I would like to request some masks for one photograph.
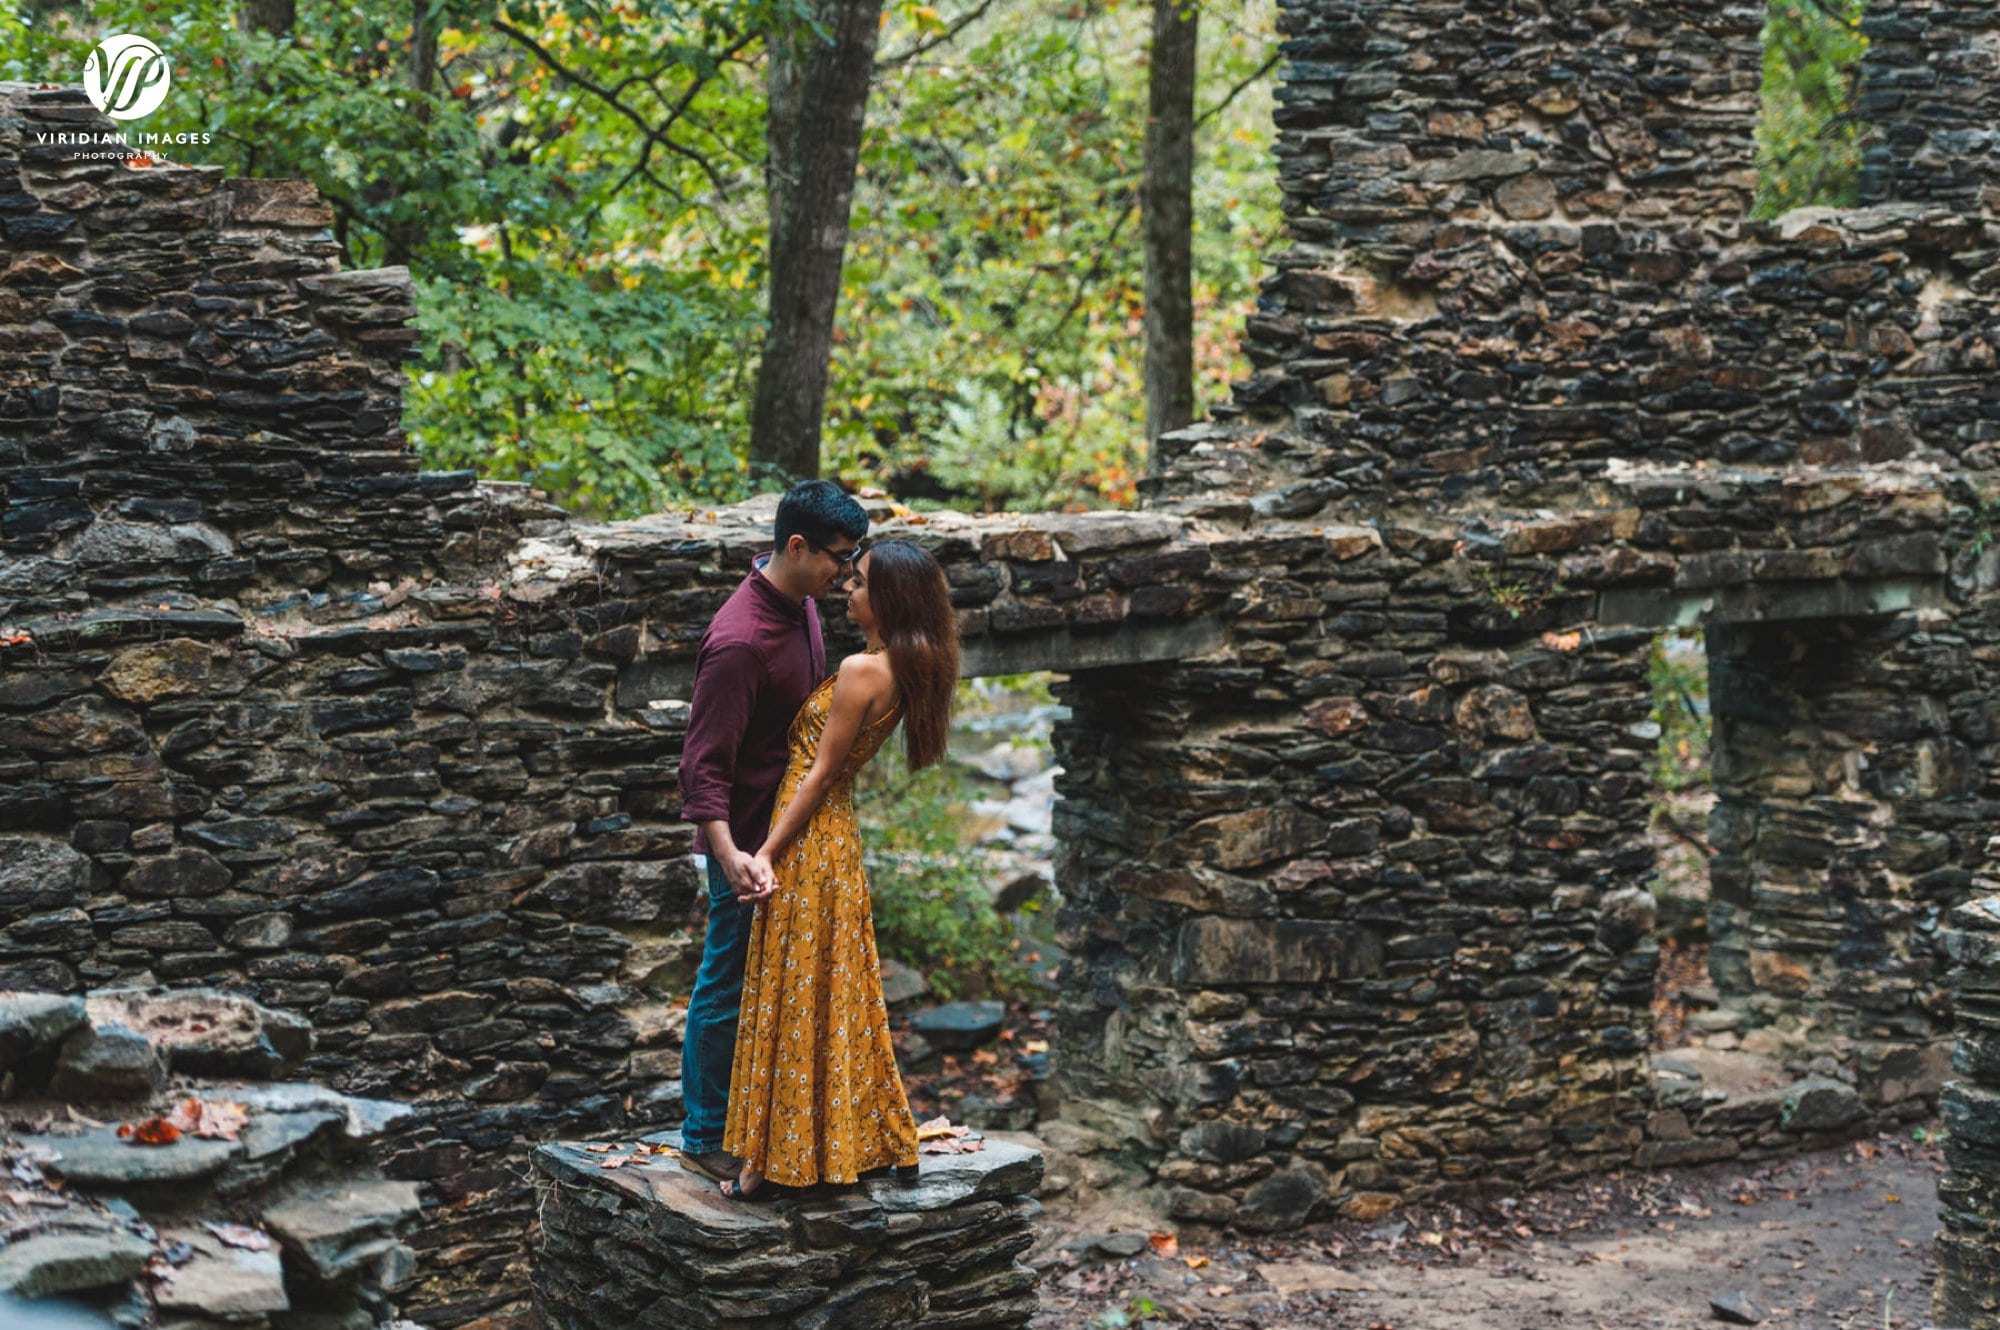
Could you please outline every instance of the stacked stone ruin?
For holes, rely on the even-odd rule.
[[[1019,1330],[1036,1312],[1036,1272],[1019,1260],[1033,1245],[1043,1158],[1021,1145],[989,1140],[979,1152],[926,1157],[916,1184],[874,1177],[834,1195],[748,1205],[729,1202],[667,1155],[634,1157],[632,1141],[545,1145],[533,1155],[541,1206],[542,1243],[533,1278],[538,1308],[553,1330],[625,1330],[638,1325],[694,1330]],[[679,1132],[642,1138],[671,1150],[680,1146]]]
[[[1993,501],[1996,242],[1980,117],[1990,25],[1974,5],[1881,5],[1869,103],[1890,155],[1869,158],[1870,208],[1749,222],[1760,7],[1298,0],[1285,6],[1276,157],[1290,231],[1246,336],[1255,372],[1211,419],[1169,439],[1142,513],[885,521],[946,561],[976,671],[1064,670],[1057,878],[1067,953],[1057,1076],[1065,1129],[1157,1179],[1180,1218],[1273,1229],[1483,1185],[1759,1150],[1925,1112],[1945,1072],[1939,922],[1984,872],[2000,726]],[[405,272],[336,272],[326,208],[301,185],[81,159],[37,135],[107,127],[76,90],[2,87],[0,107],[0,986],[67,992],[134,980],[230,986],[311,1021],[319,1045],[302,1072],[339,1091],[418,1101],[377,1153],[430,1199],[408,1313],[447,1326],[521,1298],[535,1199],[522,1163],[535,1143],[669,1127],[678,1117],[678,1032],[699,908],[674,786],[689,663],[703,625],[760,543],[770,508],[581,525],[523,488],[419,469],[397,425],[412,302]],[[1663,626],[1708,626],[1716,734],[1715,981],[1728,1014],[1831,1068],[1832,1112],[1737,1121],[1697,1096],[1669,1104],[1650,1078],[1649,645]]]
[[[353,1097],[289,1077],[312,1049],[312,1030],[300,1017],[211,989],[102,989],[88,994],[0,993],[0,1110],[10,1127],[0,1153],[10,1183],[0,1201],[0,1322],[12,1326],[26,1316],[23,1301],[62,1296],[79,1315],[89,1308],[127,1326],[156,1325],[173,1330],[389,1330],[401,1325],[394,1294],[416,1271],[416,1253],[402,1241],[422,1208],[415,1183],[384,1178],[367,1155],[371,1143],[411,1111],[399,1103]]]

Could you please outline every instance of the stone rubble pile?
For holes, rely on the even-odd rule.
[[[402,1325],[392,1295],[415,1273],[416,1253],[402,1241],[422,1208],[416,1184],[383,1178],[367,1159],[366,1145],[411,1111],[398,1103],[358,1098],[285,1077],[311,1050],[310,1032],[297,1018],[215,990],[122,989],[89,994],[0,993],[0,1112],[6,1124],[0,1159],[11,1175],[0,1197],[0,1297],[74,1299],[103,1310],[131,1330],[363,1330]]]
[[[975,1330],[1025,1326],[1036,1310],[1036,1273],[1019,1260],[1033,1244],[1043,1158],[1024,1146],[990,1140],[976,1153],[922,1156],[920,1181],[908,1186],[885,1177],[817,1195],[752,1203],[728,1201],[670,1154],[634,1157],[630,1143],[613,1143],[616,1154],[578,1142],[554,1143],[536,1150],[533,1161],[541,1200],[541,1244],[534,1272],[535,1303],[553,1330]],[[678,1132],[642,1137],[647,1143],[677,1148]]]

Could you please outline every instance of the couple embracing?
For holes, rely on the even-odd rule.
[[[927,552],[907,541],[888,540],[861,551],[868,523],[861,506],[828,481],[807,481],[787,491],[777,509],[774,551],[762,555],[710,624],[700,647],[680,779],[684,817],[697,825],[695,850],[708,859],[708,926],[684,1035],[683,1165],[715,1179],[728,1197],[761,1200],[772,1187],[849,1183],[881,1169],[912,1179],[918,1163],[918,1139],[891,1045],[852,791],[854,777],[901,723],[912,769],[941,760],[959,662],[957,628],[943,571]],[[867,647],[828,674],[816,600],[838,583],[847,592],[847,615],[866,636]]]

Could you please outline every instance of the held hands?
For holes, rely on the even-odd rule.
[[[775,892],[776,886],[775,876],[768,858],[762,855],[752,855],[737,851],[723,859],[724,874],[739,903],[753,904],[763,901]]]

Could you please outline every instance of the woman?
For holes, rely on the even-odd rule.
[[[773,824],[755,866],[774,875],[777,892],[758,909],[750,940],[723,1147],[744,1161],[738,1178],[721,1184],[727,1197],[755,1198],[766,1181],[791,1187],[854,1182],[863,1172],[893,1166],[905,1177],[917,1167],[919,1141],[892,1051],[852,794],[852,780],[901,721],[912,770],[937,762],[944,754],[958,663],[957,627],[943,570],[929,554],[908,541],[890,540],[864,554],[847,582],[849,616],[866,635],[868,650],[850,657],[808,699],[791,726],[789,766],[779,788]]]

